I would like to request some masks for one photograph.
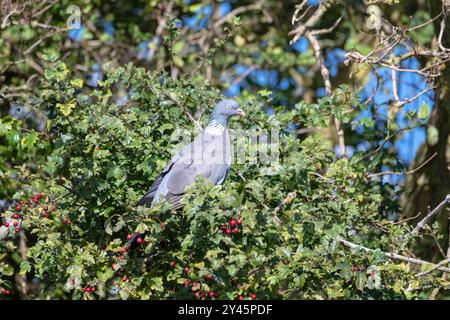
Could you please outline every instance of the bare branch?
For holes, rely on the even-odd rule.
[[[446,205],[450,203],[450,194],[446,196],[446,197],[442,202],[438,204],[436,208],[432,210],[429,214],[422,219],[412,231],[411,234],[415,237],[418,233],[430,219],[441,211]]]
[[[214,23],[213,28],[216,29],[220,27],[223,24],[231,18],[245,12],[252,10],[256,10],[261,9],[263,2],[264,1],[259,1],[256,3],[239,7],[231,11],[226,15]]]
[[[445,267],[441,265],[437,265],[426,261],[414,258],[408,257],[394,253],[390,252],[382,252],[382,254],[389,258],[393,260],[397,260],[406,262],[411,264],[420,265],[432,265],[432,267],[436,269],[434,270],[439,270],[448,273],[450,273],[450,268]],[[358,250],[362,250],[366,252],[374,252],[375,250],[366,247],[350,242],[346,240],[341,237],[338,237],[337,240],[345,246],[346,246],[352,249]]]
[[[434,271],[439,269],[441,267],[449,263],[450,263],[450,258],[448,259],[446,259],[433,266],[433,268],[425,272],[422,272],[416,275],[418,277],[420,277],[428,274]]]
[[[383,172],[368,174],[367,177],[370,178],[378,176],[387,175],[400,175],[407,174],[405,175],[411,174],[416,172],[422,168],[428,163],[435,157],[437,156],[437,152],[435,152],[432,156],[425,161],[418,167],[414,169],[404,172],[385,171]]]
[[[320,43],[314,35],[309,31],[305,31],[305,37],[307,38],[311,45],[315,54],[316,59],[320,67],[322,78],[324,79],[326,95],[330,96],[332,92],[331,87],[330,74],[323,57],[321,51]],[[337,132],[338,140],[341,156],[346,159],[347,159],[345,142],[344,133],[341,123],[338,118],[334,118],[334,121]]]

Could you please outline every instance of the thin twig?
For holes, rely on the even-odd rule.
[[[427,271],[423,272],[420,273],[416,275],[416,277],[420,277],[428,274],[438,269],[446,264],[450,263],[450,259],[446,259],[442,261],[435,265],[434,266],[433,268]]]
[[[387,175],[401,175],[405,174],[406,175],[411,174],[416,172],[422,168],[428,163],[435,157],[437,156],[437,152],[436,152],[418,167],[408,171],[404,172],[400,172],[388,171],[376,173],[368,174],[367,177],[370,178],[378,176]]]
[[[323,57],[321,51],[321,47],[319,42],[315,36],[309,31],[304,32],[306,38],[307,38],[311,45],[315,54],[316,60],[320,67],[322,77],[324,81],[325,85],[325,91],[327,96],[331,96],[332,91],[331,90],[330,72],[326,65]],[[341,157],[345,159],[347,158],[345,142],[344,133],[340,120],[334,117],[334,121],[337,132],[338,141]]]
[[[290,203],[296,198],[298,192],[294,191],[289,193],[288,194],[284,200],[280,203],[278,205],[273,211],[274,218],[277,224],[281,224],[281,221],[277,215],[278,212],[286,205]]]
[[[437,271],[438,270],[448,273],[450,273],[450,268],[449,268],[442,266],[438,266],[434,264],[420,259],[403,256],[395,253],[387,252],[382,252],[384,251],[380,252],[387,257],[393,260],[398,260],[417,265],[432,265],[433,269],[435,266]],[[352,249],[362,250],[366,252],[374,252],[375,250],[356,244],[346,240],[341,237],[338,237],[337,240],[338,241],[344,245]]]
[[[424,226],[432,217],[440,212],[446,205],[450,203],[450,194],[448,194],[444,200],[436,206],[436,208],[432,210],[429,214],[422,219],[412,231],[411,234],[414,236],[418,234],[418,233]]]

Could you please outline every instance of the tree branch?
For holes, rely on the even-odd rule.
[[[417,265],[432,265],[435,270],[439,270],[448,273],[450,273],[450,268],[445,267],[441,265],[437,265],[426,261],[414,258],[403,256],[395,253],[387,252],[383,252],[382,250],[382,254],[389,258],[393,260],[398,260]],[[362,250],[366,252],[374,252],[375,250],[366,247],[350,242],[346,240],[341,237],[338,237],[337,240],[338,241],[345,246],[351,248],[351,249]]]
[[[450,194],[446,196],[446,197],[442,202],[437,205],[435,209],[434,209],[419,222],[416,227],[412,230],[411,234],[415,237],[418,233],[430,219],[441,211],[446,205],[450,203]]]

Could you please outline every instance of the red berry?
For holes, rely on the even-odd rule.
[[[13,224],[14,227],[17,227],[18,226],[18,222],[16,221],[14,221]]]
[[[125,258],[124,254],[123,256],[122,254],[119,258],[122,260],[126,259]]]
[[[244,300],[244,298],[241,294],[238,298],[240,299],[238,300]]]
[[[237,233],[239,230],[237,227],[232,230],[233,233]]]
[[[44,211],[48,211],[48,206],[44,206],[43,209]]]
[[[139,236],[136,240],[137,244],[139,244],[139,245],[143,243],[145,241],[140,237]]]
[[[221,230],[225,231],[227,228],[227,226],[226,225],[222,225],[221,228]]]
[[[190,269],[187,267],[185,267],[183,271],[185,274],[189,273]]]
[[[128,279],[126,275],[122,277],[121,280],[122,282],[126,282]]]
[[[131,240],[132,239],[132,235],[130,234],[127,235],[127,240]]]
[[[22,199],[19,203],[20,205],[24,205],[25,203],[24,199],[23,201]]]
[[[117,269],[115,268],[117,264],[116,263],[112,263],[112,270],[113,270]]]
[[[231,232],[231,229],[227,228],[225,232],[227,233],[225,234],[231,234],[232,230]]]
[[[206,292],[202,291],[201,294],[202,297],[205,297],[206,296]]]
[[[229,223],[231,227],[232,226],[235,226],[236,224],[236,220],[232,219],[231,219]]]
[[[206,282],[207,281],[211,281],[213,277],[212,276],[211,274],[207,274],[205,277]]]
[[[256,298],[256,294],[250,294],[248,295],[252,298],[251,299],[255,300]]]
[[[15,209],[17,209],[15,210],[20,212],[22,209],[23,208],[19,205],[17,205]]]
[[[8,228],[10,225],[8,222],[4,222],[3,226],[4,224],[4,227]]]
[[[96,290],[95,286],[94,288],[93,286],[91,289],[91,292],[95,292]]]
[[[41,193],[39,193],[35,196],[39,199],[43,197],[43,194]]]
[[[174,267],[175,266],[175,262],[173,261],[171,261],[170,264],[171,267]]]
[[[57,211],[57,207],[55,206],[53,206],[52,209],[52,211]]]
[[[43,213],[42,215],[43,217],[48,218],[49,214],[48,216],[48,213]]]
[[[126,248],[122,248],[121,251],[122,254],[124,254],[128,251],[127,250]]]
[[[73,279],[71,279],[70,282],[71,285],[75,285],[75,280]]]
[[[198,298],[200,297],[200,292],[198,291],[194,293],[194,296]]]
[[[87,292],[89,290],[86,288],[82,288],[83,292]]]
[[[211,297],[215,297],[215,292],[212,291],[207,294]]]
[[[20,215],[18,214],[14,214],[13,217],[13,219],[20,219]]]
[[[20,228],[16,228],[15,231],[15,233],[17,233],[21,231],[21,229]]]
[[[241,225],[242,223],[242,219],[238,218],[240,219],[236,219],[238,220],[236,221],[238,225]]]
[[[32,203],[38,203],[39,201],[39,199],[35,197],[35,199],[34,197],[32,201],[34,202]]]
[[[184,286],[187,287],[188,287],[190,283],[189,280],[184,280]]]

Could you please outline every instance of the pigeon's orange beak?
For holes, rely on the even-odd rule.
[[[246,115],[244,111],[240,109],[236,109],[236,111],[240,117],[245,117]]]

